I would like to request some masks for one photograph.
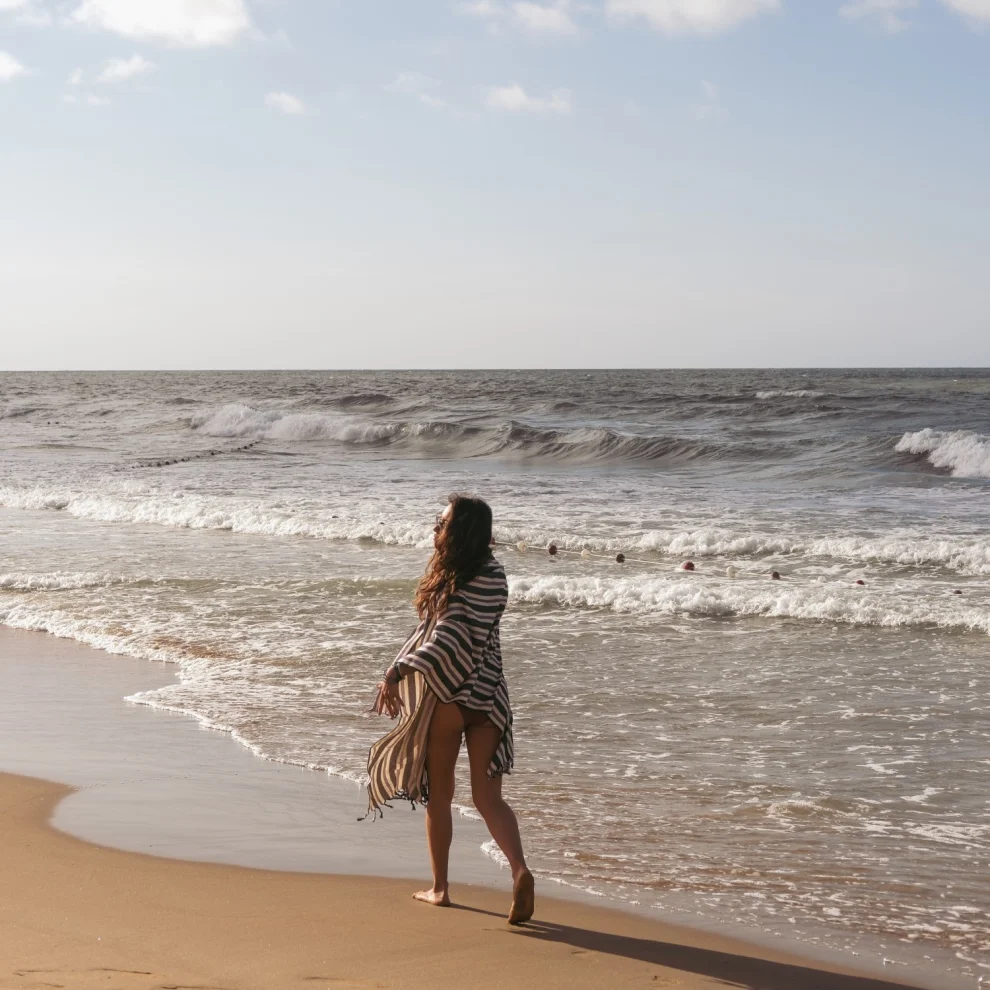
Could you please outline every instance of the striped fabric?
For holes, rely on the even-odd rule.
[[[507,583],[502,565],[491,556],[477,577],[451,596],[446,610],[436,621],[429,617],[421,622],[395,658],[403,675],[399,688],[404,707],[398,725],[371,748],[368,766],[369,811],[376,812],[391,799],[396,798],[425,803],[428,799],[425,759],[429,723],[437,701],[458,704],[483,713],[501,730],[501,738],[487,773],[492,777],[511,772],[513,764],[512,715],[502,668],[499,625],[507,600]]]

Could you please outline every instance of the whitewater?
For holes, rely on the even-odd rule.
[[[990,373],[981,370],[834,371],[0,374],[0,623],[73,639],[113,653],[164,662],[174,678],[129,702],[186,714],[267,758],[361,781],[368,746],[383,726],[366,712],[373,683],[415,621],[409,602],[431,547],[433,518],[450,491],[478,491],[494,506],[497,547],[511,584],[502,644],[517,723],[518,771],[508,784],[525,823],[531,859],[542,876],[643,910],[688,912],[776,935],[895,958],[969,979],[990,968],[990,773],[987,699],[990,695]]]

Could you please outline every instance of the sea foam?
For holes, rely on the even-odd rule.
[[[990,478],[990,437],[970,431],[944,431],[927,428],[917,432],[906,433],[896,445],[895,451],[919,455],[923,453],[934,467],[949,470],[953,477],[976,478]]]
[[[89,588],[108,587],[113,585],[127,583],[128,579],[119,575],[84,572],[55,572],[38,574],[21,572],[0,573],[0,590],[29,592],[46,591],[79,590]]]
[[[949,598],[906,594],[898,589],[867,590],[845,581],[776,584],[759,575],[760,584],[751,581],[725,581],[714,578],[650,578],[639,575],[622,578],[550,576],[510,578],[510,600],[532,604],[607,609],[630,614],[656,614],[676,616],[785,618],[890,628],[905,627],[936,628],[990,632],[990,612],[983,601],[978,608]]]
[[[755,395],[756,399],[761,400],[768,400],[776,398],[816,398],[823,397],[826,393],[820,391],[804,389],[790,390],[778,389],[757,391]]]
[[[310,412],[287,412],[283,410],[263,410],[236,403],[193,415],[189,424],[197,431],[209,436],[231,438],[253,437],[293,441],[332,440],[354,443],[367,443],[393,438],[402,428],[402,424],[362,421],[349,416]]]
[[[268,499],[170,492],[132,483],[107,484],[106,488],[79,491],[67,488],[22,488],[0,485],[0,507],[62,511],[77,518],[117,524],[147,524],[186,529],[223,530],[260,536],[372,541],[385,545],[429,548],[432,544],[432,526],[419,515],[406,515],[377,506],[351,506],[335,510],[308,499],[274,504]],[[550,516],[531,525],[496,528],[496,539],[512,552],[520,540],[535,548],[554,542],[562,550],[639,554],[661,557],[752,559],[785,556],[794,564],[825,566],[836,563],[847,566],[870,565],[942,569],[962,574],[990,574],[990,539],[976,534],[944,537],[925,531],[905,530],[863,536],[813,533],[771,533],[756,529],[744,531],[708,525],[687,528],[649,529],[609,537],[564,529]]]

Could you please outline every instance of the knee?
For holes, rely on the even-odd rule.
[[[426,809],[445,810],[449,811],[451,805],[454,797],[454,788],[446,785],[435,786],[431,783],[429,791],[429,798]]]
[[[472,797],[474,805],[483,818],[487,818],[496,811],[502,799],[493,791],[486,780],[484,785],[476,785],[472,787]]]
[[[453,773],[448,781],[445,775],[430,779],[430,798],[426,805],[427,809],[434,808],[438,811],[445,809],[449,810],[454,798],[454,786]]]

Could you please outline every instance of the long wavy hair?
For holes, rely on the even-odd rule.
[[[492,511],[488,504],[478,497],[462,494],[452,494],[448,499],[452,511],[436,536],[434,552],[416,591],[414,603],[420,618],[440,615],[446,608],[452,594],[475,578],[489,557],[492,534]]]

